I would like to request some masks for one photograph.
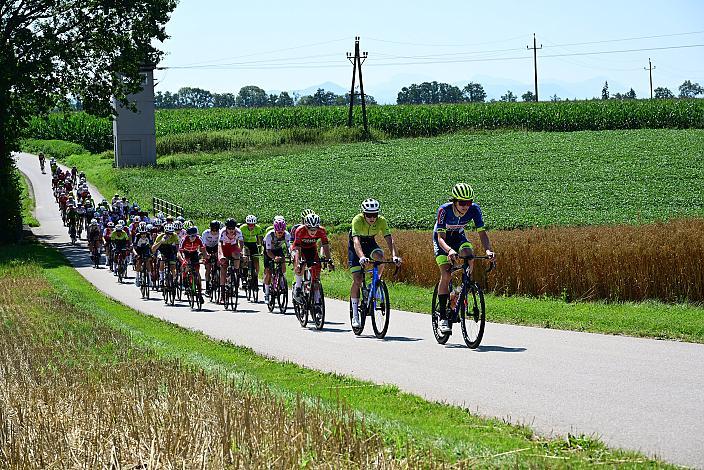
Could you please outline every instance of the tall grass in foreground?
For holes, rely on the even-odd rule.
[[[669,222],[637,226],[625,225],[580,227],[565,227],[489,232],[492,243],[498,257],[498,267],[486,280],[481,269],[475,270],[479,279],[488,283],[488,288],[498,294],[558,297],[568,301],[579,300],[636,301],[657,299],[669,302],[704,302],[704,219],[684,219]],[[397,280],[427,287],[433,287],[438,281],[438,271],[432,251],[432,234],[428,232],[400,231],[393,235],[404,261]],[[347,234],[335,237],[333,251],[347,263]],[[473,233],[470,237],[478,254],[484,254],[478,236]]]
[[[37,265],[13,263],[0,268],[0,468],[209,468],[380,467],[434,467],[445,463],[430,452],[388,447],[382,436],[366,427],[365,421],[341,403],[330,409],[298,399],[290,405],[265,388],[212,376],[175,360],[161,360],[152,351],[135,347],[130,339],[61,300],[42,276]]]

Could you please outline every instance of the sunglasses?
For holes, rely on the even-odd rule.
[[[457,202],[459,206],[464,207],[471,206],[473,202],[472,200],[459,200]]]
[[[372,219],[374,219],[378,218],[378,214],[374,213],[368,214],[370,213],[366,213],[365,212],[364,217]]]

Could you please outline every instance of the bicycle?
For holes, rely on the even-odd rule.
[[[268,308],[270,312],[273,312],[277,303],[278,303],[280,313],[285,315],[288,304],[288,289],[287,280],[282,269],[284,261],[286,260],[282,259],[278,261],[274,260],[273,262],[275,266],[271,275],[271,282],[269,294]]]
[[[480,285],[472,279],[469,263],[471,259],[491,259],[486,256],[472,256],[466,257],[460,256],[463,261],[463,265],[451,267],[450,272],[462,271],[462,282],[454,288],[452,279],[449,287],[450,293],[447,312],[449,324],[460,323],[464,341],[469,349],[476,349],[480,344],[484,334],[486,317],[484,294]],[[439,344],[446,344],[452,332],[444,333],[439,330],[440,314],[438,307],[438,284],[435,285],[432,300],[432,324],[434,336]],[[487,274],[495,268],[496,262],[492,260],[490,267],[486,270]],[[471,311],[468,311],[469,304],[468,298],[471,294]]]
[[[93,264],[94,269],[99,269],[100,259],[100,247],[98,242],[94,241],[93,242],[89,242],[91,246],[90,245],[91,256],[91,260]]]
[[[302,284],[301,301],[300,303],[294,294],[293,299],[294,311],[302,327],[307,325],[309,314],[313,321],[316,329],[320,330],[324,327],[325,315],[325,308],[324,293],[322,285],[319,279],[312,280],[310,269],[317,264],[323,265],[332,264],[332,260],[327,258],[321,258],[321,259],[309,262],[302,260],[298,263],[300,267],[308,265],[307,269],[304,269],[304,279]]]
[[[203,303],[201,281],[198,262],[198,257],[190,254],[188,262],[186,264],[185,273],[186,277],[184,289],[189,305],[193,310],[195,306],[198,311],[201,310]]]
[[[369,263],[373,265],[372,269],[367,270],[363,268],[362,273],[371,273],[372,276],[368,286],[364,281],[361,287],[361,300],[358,307],[360,326],[356,328],[352,327],[353,332],[357,337],[363,332],[367,315],[371,316],[374,333],[377,338],[384,338],[388,329],[390,317],[390,303],[388,289],[385,283],[379,276],[379,271],[378,266],[384,264],[396,264],[392,261],[386,261],[370,260]],[[351,302],[350,305],[350,321],[352,320],[353,312]]]
[[[75,245],[77,241],[76,227],[75,222],[71,222],[70,224],[69,222],[69,233],[72,245]]]
[[[144,254],[140,255],[140,272],[138,273],[140,281],[140,289],[143,299],[149,299],[150,293],[150,274],[151,256]]]
[[[39,161],[40,163],[41,173],[44,174],[45,174],[45,161],[44,159],[40,159]]]
[[[223,295],[223,301],[226,311],[229,307],[232,311],[236,311],[238,302],[239,280],[239,269],[235,269],[233,260],[231,257],[228,261],[228,266],[227,268]]]
[[[163,295],[164,303],[167,304],[174,305],[176,296],[176,285],[171,266],[177,262],[174,260],[163,259],[164,269],[163,273],[161,290]]]
[[[207,287],[206,291],[210,301],[217,304],[220,300],[220,289],[221,291],[220,282],[220,268],[217,261],[217,253],[213,253],[207,261],[210,265],[210,273],[209,277],[207,281]]]
[[[123,249],[117,249],[117,253],[115,257],[115,271],[118,278],[118,283],[122,283],[124,278],[126,277],[127,270],[126,255],[124,247]]]

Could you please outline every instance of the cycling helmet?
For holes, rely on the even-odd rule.
[[[210,223],[210,229],[213,230],[219,230],[221,225],[219,221],[217,220],[212,220]]]
[[[115,227],[115,230],[117,231],[121,231],[125,228],[124,227],[123,225],[118,223]]]
[[[245,220],[246,224],[250,225],[255,224],[257,223],[257,219],[256,216],[252,215],[248,215]]]
[[[301,217],[302,221],[308,215],[316,213],[311,209],[304,209],[301,213]]]
[[[119,198],[119,193],[115,193],[114,198]]]
[[[139,222],[137,223],[141,222],[141,217],[139,215],[135,215],[133,218],[134,223],[135,222]]]
[[[115,224],[111,221],[107,223],[107,227],[111,228],[115,227]]]
[[[91,218],[90,225],[97,225],[98,221],[97,223],[97,219],[93,218],[92,220]]]
[[[179,231],[183,228],[183,224],[179,221],[177,221],[173,223],[174,229]]]
[[[237,224],[234,218],[228,218],[225,223],[226,228],[230,229],[237,228]]]
[[[273,220],[273,223],[277,223],[275,222],[281,220],[285,220],[285,219],[282,215],[276,215]]]
[[[147,224],[144,222],[140,222],[138,226],[138,232],[141,233],[145,232],[149,229],[147,229]]]
[[[178,216],[177,218],[176,216],[176,221],[183,223],[185,220],[183,216]]]
[[[191,220],[188,220],[183,223],[183,228],[187,230],[194,226]]]
[[[306,227],[311,228],[316,228],[320,226],[320,218],[317,214],[313,213],[308,215],[304,218],[304,223]]]
[[[280,220],[276,220],[273,225],[274,230],[278,232],[281,232],[286,230],[286,224],[285,220],[281,219]]]
[[[363,213],[372,214],[378,214],[380,211],[380,205],[378,201],[372,198],[369,198],[364,200],[361,204],[361,209]]]
[[[194,226],[189,227],[186,232],[187,234],[187,235],[191,236],[195,235],[196,237],[198,234],[198,228]]]
[[[173,233],[175,230],[174,224],[169,224],[171,223],[164,225],[164,231],[167,233]]]
[[[117,223],[119,225],[123,225],[124,227],[125,221],[121,219],[119,219]]]
[[[471,186],[465,183],[456,183],[452,189],[452,198],[455,200],[459,200],[468,201],[474,199],[474,192]]]
[[[157,219],[153,221],[153,226],[159,227],[162,226],[162,222],[161,219]]]
[[[164,219],[164,213],[160,211],[160,212],[157,213],[156,216],[158,219]]]
[[[150,223],[148,224],[146,224],[146,229],[149,231],[153,230],[154,227],[155,226]]]

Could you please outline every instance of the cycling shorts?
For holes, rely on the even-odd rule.
[[[226,244],[222,244],[221,243],[223,256],[219,259],[227,259],[231,258],[235,255],[239,255],[241,251],[241,250],[238,245]]]
[[[267,253],[265,257],[264,255],[264,265],[265,269],[273,269],[274,267],[274,262],[273,258],[270,258]],[[283,249],[282,247],[271,250],[274,257],[278,256],[283,257],[284,255]]]
[[[250,256],[257,257],[261,257],[260,250],[259,252],[259,247],[260,245],[255,242],[245,242],[244,245],[250,253]]]
[[[375,252],[383,253],[383,251],[376,242],[375,237],[359,237],[364,257],[371,258]],[[353,273],[360,271],[362,269],[355,248],[354,250],[353,238],[350,238],[348,245],[348,265],[350,268],[350,272]]]
[[[167,262],[175,262],[177,258],[177,248],[172,245],[163,244],[159,246],[158,251],[161,255],[161,259]]]
[[[445,241],[451,248],[457,252],[463,249],[467,248],[471,250],[473,249],[473,245],[467,239],[464,231],[447,231]],[[449,263],[448,254],[439,246],[438,242],[434,240],[434,253],[436,258],[436,262],[439,266],[444,265]]]

